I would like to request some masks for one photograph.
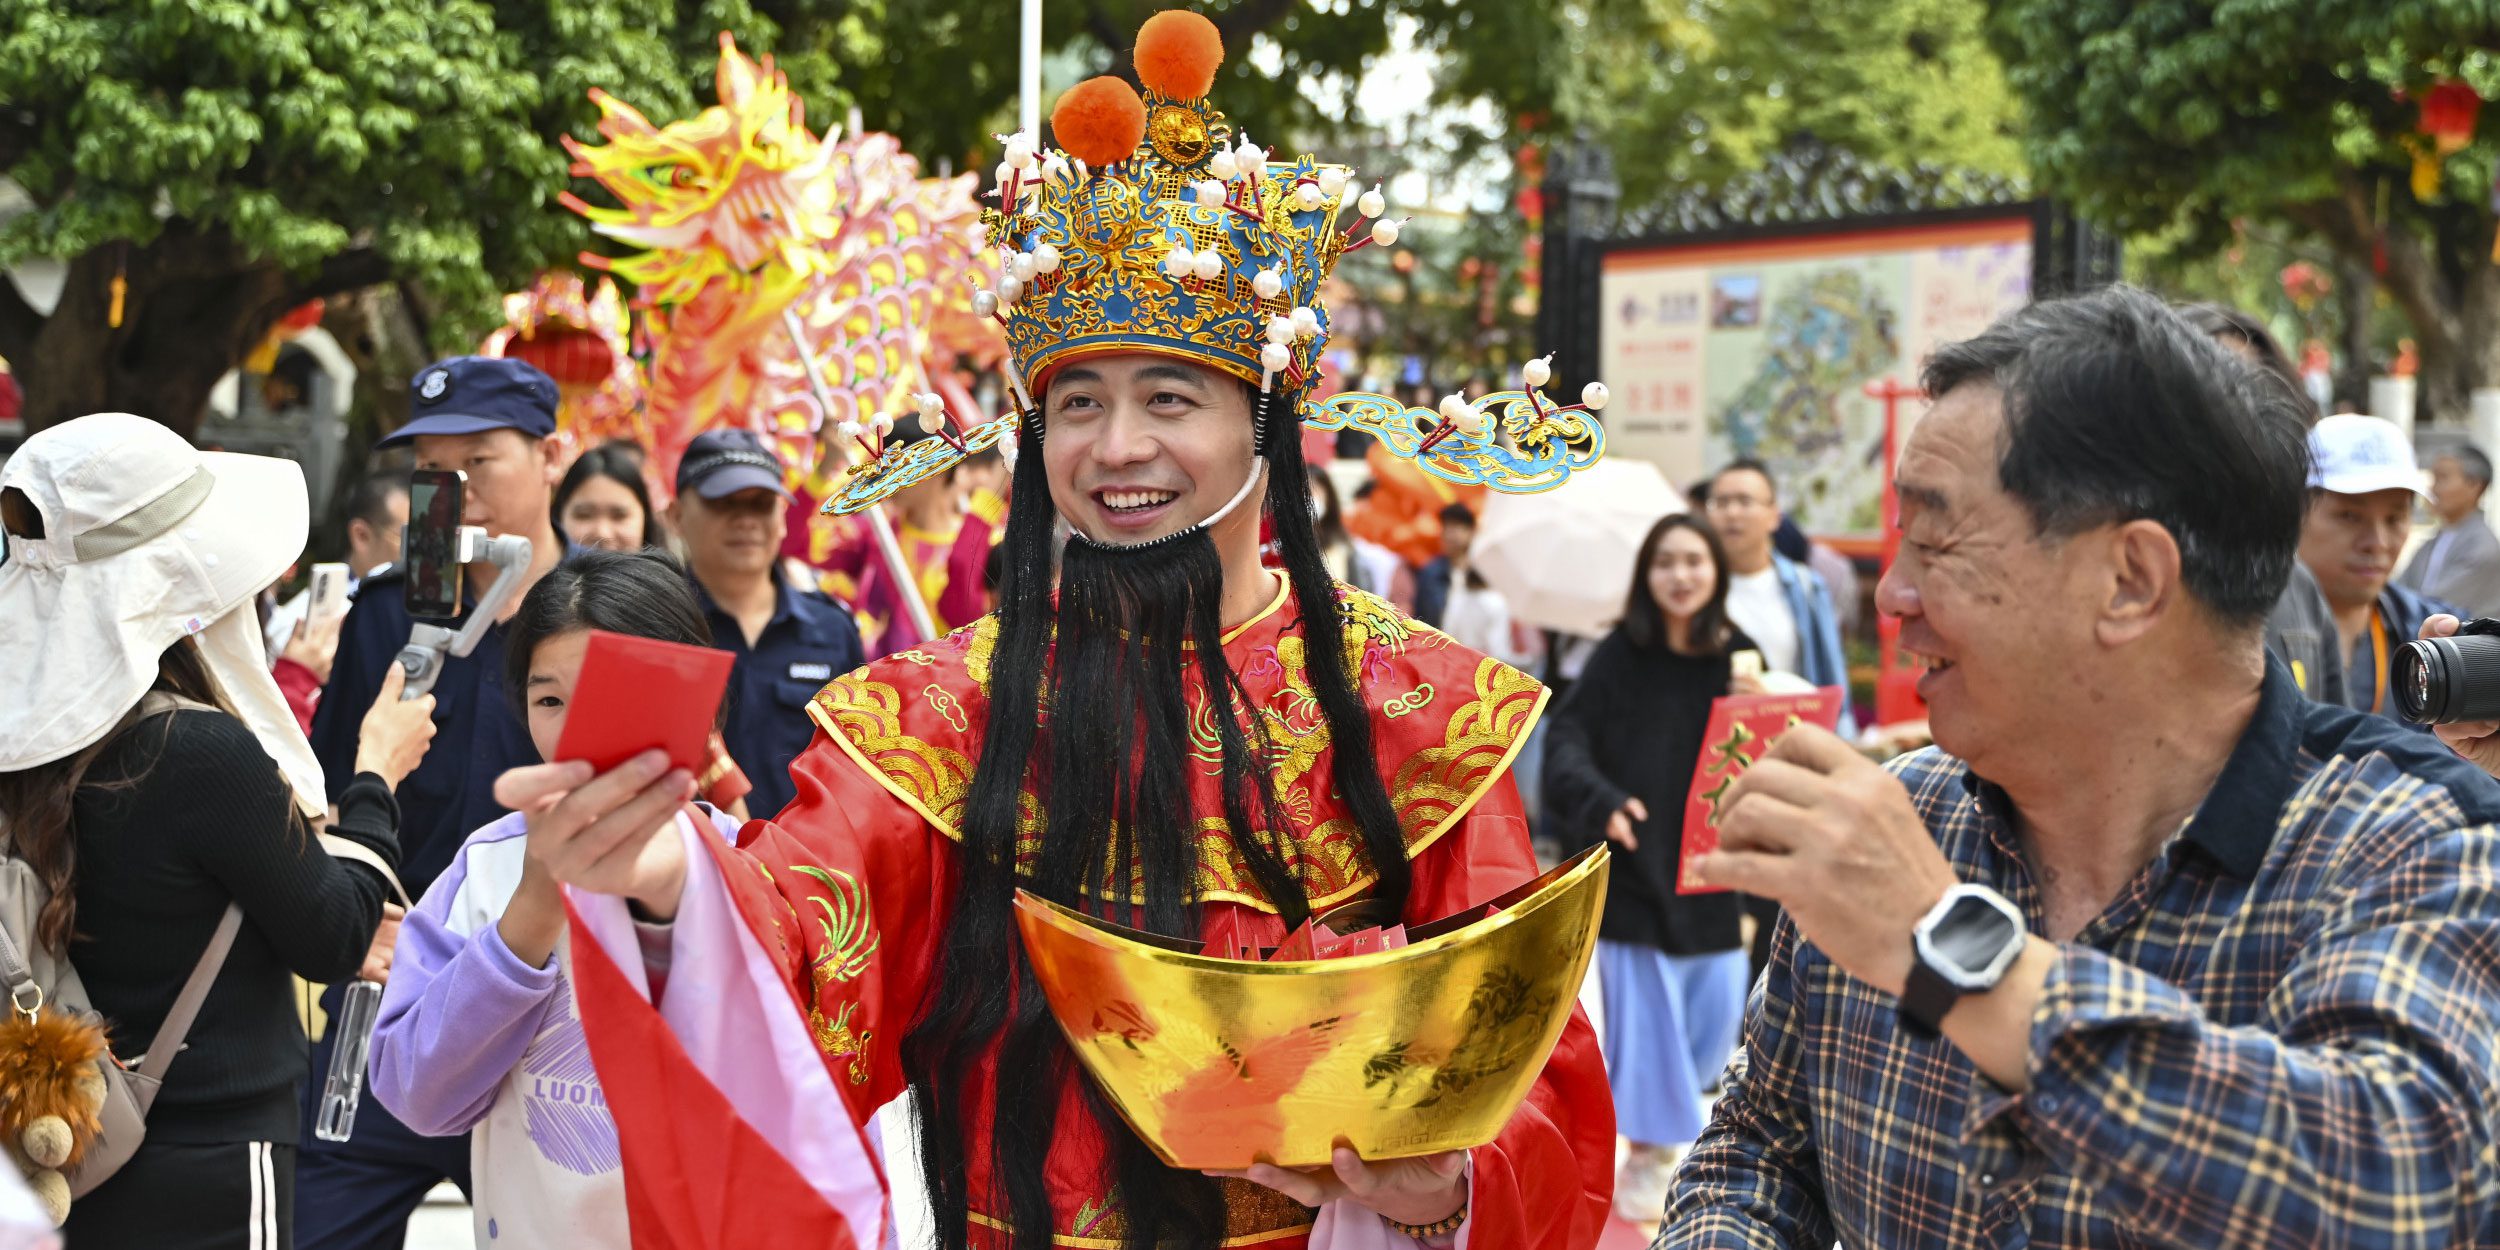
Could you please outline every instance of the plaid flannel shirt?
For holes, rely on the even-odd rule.
[[[2380,718],[2304,701],[2280,663],[2270,663],[2259,710],[2197,813],[2090,926],[2063,945],[2030,1028],[2029,1092],[2015,1096],[1980,1074],[1948,1040],[1916,1041],[1897,1025],[1897,999],[1847,975],[1783,921],[1711,1123],[1681,1170],[1656,1247],[2114,1247],[2500,1247],[2500,829],[2500,786],[2431,739]],[[1995,887],[2043,929],[2042,899],[2020,852],[2005,794],[1933,749],[1896,761],[1893,768],[1961,878]]]

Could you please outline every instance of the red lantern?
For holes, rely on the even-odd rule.
[[[23,398],[22,392],[12,373],[0,367],[0,424],[17,421],[22,410]]]
[[[2473,137],[2482,100],[2475,90],[2461,81],[2450,79],[2434,84],[2421,99],[2419,130],[2433,140],[2436,151],[2444,157],[2465,147]]]
[[[534,365],[567,390],[596,387],[608,379],[616,365],[614,351],[607,341],[592,331],[550,324],[539,326],[533,335],[512,338],[505,346],[505,355]]]

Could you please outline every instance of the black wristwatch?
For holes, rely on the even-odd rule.
[[[1937,1037],[1941,1021],[1961,996],[1993,989],[2025,946],[2026,928],[2020,911],[2002,895],[1981,885],[1961,884],[1950,888],[1913,929],[1914,961],[1900,997],[1899,1016],[1903,1029],[1920,1038]]]

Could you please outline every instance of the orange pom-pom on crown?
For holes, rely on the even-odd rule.
[[[1146,116],[1143,102],[1132,86],[1117,77],[1103,76],[1084,81],[1067,90],[1055,104],[1050,120],[1056,144],[1074,157],[1098,168],[1130,158],[1145,136]]]
[[[1221,34],[1210,20],[1195,12],[1175,9],[1153,15],[1141,26],[1132,58],[1140,80],[1148,89],[1172,100],[1195,100],[1208,94],[1224,56]]]

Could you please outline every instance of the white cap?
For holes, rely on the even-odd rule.
[[[2312,463],[2308,485],[2339,494],[2362,495],[2400,488],[2428,498],[2411,442],[2397,425],[2387,420],[2366,415],[2346,414],[2323,417],[2311,430],[2309,441]]]

